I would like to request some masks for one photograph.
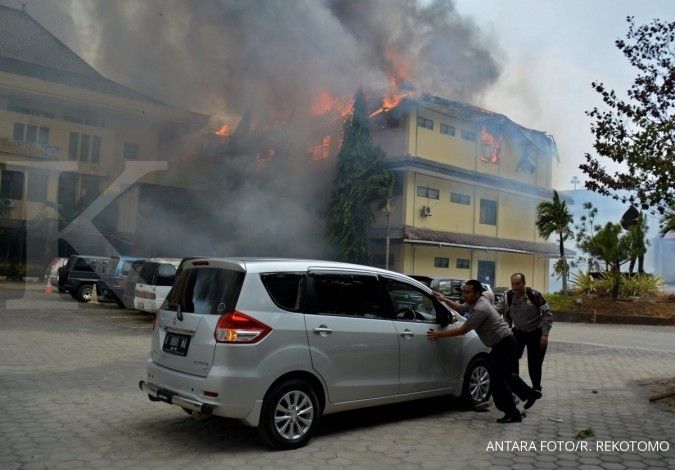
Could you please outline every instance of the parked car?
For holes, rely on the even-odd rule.
[[[432,289],[440,292],[447,297],[454,301],[463,302],[462,287],[466,281],[466,279],[439,277],[416,275],[409,276],[421,282]],[[491,302],[494,304],[494,296],[490,285],[485,283],[481,283],[486,294]]]
[[[150,313],[156,313],[159,309],[174,283],[177,269],[181,261],[179,258],[151,258],[144,263],[139,276],[140,278],[136,284],[135,289],[134,307],[138,310]]]
[[[59,279],[58,284],[59,288],[71,294],[71,296],[80,302],[90,302],[94,287],[101,283],[100,276],[105,270],[110,262],[110,257],[93,256],[71,255],[65,265],[59,269]],[[100,293],[99,287],[96,294]]]
[[[402,274],[371,267],[322,261],[236,258],[189,260],[155,319],[146,376],[138,385],[154,401],[161,401],[180,407],[197,418],[214,415],[241,420],[244,424],[258,427],[263,438],[274,448],[295,448],[304,445],[314,433],[323,414],[442,395],[462,396],[473,406],[488,400],[490,379],[486,357],[488,350],[475,333],[431,343],[425,338],[428,328],[444,329],[449,323],[460,324],[465,320],[435,299],[429,288]]]
[[[140,260],[132,263],[131,268],[125,283],[122,300],[126,309],[135,309],[134,301],[135,295],[135,287],[140,278],[140,273],[145,262],[145,260]]]
[[[47,266],[44,277],[44,282],[50,282],[53,287],[58,287],[58,272],[59,268],[65,265],[69,258],[61,257],[55,257]]]
[[[144,258],[129,256],[113,256],[105,271],[101,276],[102,284],[102,294],[103,300],[114,301],[121,308],[126,308],[123,300],[124,288],[133,262],[145,260]]]

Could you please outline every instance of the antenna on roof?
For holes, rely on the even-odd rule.
[[[26,12],[26,4],[24,3],[22,3],[22,11],[25,12]]]

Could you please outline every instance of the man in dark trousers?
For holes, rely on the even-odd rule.
[[[498,313],[502,315],[509,324],[513,326],[512,331],[519,345],[516,366],[516,373],[518,373],[518,362],[522,356],[525,348],[527,347],[529,375],[534,389],[541,391],[542,366],[548,343],[548,337],[553,323],[551,311],[546,301],[540,293],[526,286],[525,276],[521,273],[516,273],[511,276],[511,290],[507,291],[496,307]]]
[[[486,298],[482,296],[483,288],[478,280],[468,280],[462,288],[465,304],[469,310],[468,319],[457,328],[440,331],[429,329],[427,333],[428,340],[433,342],[441,338],[463,335],[474,329],[483,343],[492,348],[488,356],[491,368],[491,382],[494,401],[497,408],[505,413],[504,417],[497,419],[498,423],[513,423],[522,421],[522,416],[513,399],[512,392],[525,401],[524,408],[529,409],[537,399],[541,398],[541,393],[529,387],[514,371],[518,348],[518,344],[508,325]],[[457,303],[448,299],[439,292],[433,292],[437,298],[454,308]]]

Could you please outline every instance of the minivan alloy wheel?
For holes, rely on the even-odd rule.
[[[286,439],[291,440],[296,440],[303,436],[310,429],[314,419],[314,415],[315,411],[310,397],[302,391],[298,390],[292,390],[284,395],[276,404],[274,419],[277,432]]]
[[[469,389],[471,397],[474,401],[479,403],[487,399],[490,387],[490,378],[489,373],[486,367],[481,364],[473,369],[470,378]]]
[[[267,393],[263,403],[259,428],[260,434],[268,444],[277,449],[291,449],[301,447],[307,443],[317,427],[321,416],[320,402],[315,391],[305,380],[295,378],[275,384]]]

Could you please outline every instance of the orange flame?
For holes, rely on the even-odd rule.
[[[229,137],[231,134],[231,126],[228,124],[223,124],[216,132],[216,134],[222,137]]]
[[[491,133],[485,127],[481,127],[482,156],[480,160],[495,164],[499,162],[499,156],[502,143],[502,136],[496,136]]]
[[[343,98],[341,99],[334,96],[328,91],[324,89],[320,89],[315,95],[310,106],[310,114],[314,116],[322,115],[331,112],[337,112],[343,117],[347,116],[351,111],[353,100],[352,98]]]

